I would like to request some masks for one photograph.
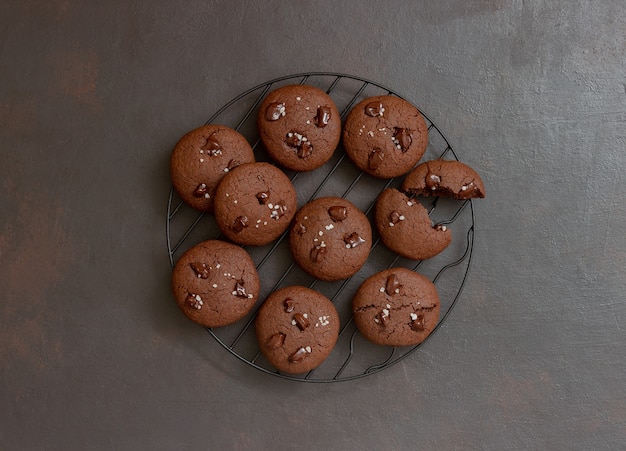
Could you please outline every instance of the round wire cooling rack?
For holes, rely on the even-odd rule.
[[[416,199],[427,207],[433,223],[448,225],[452,231],[453,241],[441,254],[424,261],[407,260],[388,250],[382,243],[374,226],[372,247],[368,260],[358,273],[344,281],[326,282],[313,278],[300,269],[291,258],[287,232],[266,247],[245,247],[254,260],[262,285],[257,304],[245,318],[230,326],[206,329],[214,339],[235,357],[263,372],[287,379],[310,382],[331,382],[352,380],[379,372],[404,359],[426,343],[443,324],[458,301],[468,276],[472,255],[474,235],[474,213],[472,200],[461,201],[437,197]],[[262,301],[273,291],[288,285],[303,285],[321,292],[335,304],[341,320],[339,339],[329,357],[317,368],[301,376],[279,373],[261,354],[255,336],[254,320]],[[428,339],[416,346],[402,347],[386,347],[373,344],[362,337],[354,324],[351,308],[352,296],[363,280],[376,272],[393,267],[405,267],[425,275],[436,285],[440,297],[441,313],[438,323]],[[271,161],[261,145],[256,126],[256,117],[259,104],[269,91],[288,84],[309,84],[325,90],[333,99],[343,118],[355,104],[365,98],[376,95],[392,95],[404,98],[393,90],[375,82],[351,75],[315,72],[286,76],[263,83],[244,91],[222,107],[206,121],[232,127],[247,138],[253,147],[257,161]],[[329,162],[316,170],[302,173],[285,171],[297,190],[299,207],[315,198],[325,196],[340,196],[354,203],[372,220],[375,199],[384,188],[400,186],[402,179],[379,180],[358,170],[346,156],[341,144]],[[171,267],[187,249],[204,240],[223,238],[212,215],[195,210],[183,202],[171,187],[168,201],[166,229],[168,251]],[[428,125],[429,143],[422,161],[441,158],[458,160],[458,156],[440,130],[418,105]]]

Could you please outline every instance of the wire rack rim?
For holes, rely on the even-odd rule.
[[[309,378],[309,375],[291,375],[261,366],[247,359],[226,343],[210,328],[205,328],[210,335],[222,346],[241,361],[265,373],[285,379],[300,382],[324,383],[349,381],[359,379],[379,372],[403,360],[412,354],[432,337],[441,327],[459,299],[465,285],[470,270],[474,240],[474,233],[475,221],[473,203],[469,200],[471,223],[467,236],[467,246],[461,258],[444,266],[439,272],[436,277],[451,267],[460,265],[467,259],[467,265],[463,274],[461,282],[454,298],[427,338],[419,344],[412,347],[394,359],[396,352],[399,348],[390,348],[390,355],[382,362],[371,365],[361,373],[340,377],[344,368],[349,362],[353,354],[352,350],[339,371],[331,378]],[[361,77],[348,74],[332,72],[305,72],[282,76],[257,85],[239,94],[216,111],[208,120],[206,124],[212,123],[224,112],[240,100],[256,91],[263,89],[265,94],[276,83],[288,80],[302,78],[301,83],[303,83],[311,77],[337,77],[330,88],[335,87],[341,79],[345,78],[363,83],[360,92],[370,85],[406,100],[402,95],[380,83]],[[169,192],[166,228],[167,242],[170,264],[174,268],[174,256],[179,246],[172,250],[171,231],[170,222],[176,214],[181,205],[174,206],[172,202],[175,191],[173,185]],[[444,134],[426,114],[416,105],[429,124],[429,130],[433,127],[445,142],[446,146],[444,153],[449,152],[458,160],[457,155]],[[242,121],[246,120],[246,115]],[[191,228],[195,227],[195,222]]]

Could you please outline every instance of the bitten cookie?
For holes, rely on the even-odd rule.
[[[402,256],[410,259],[421,260],[433,257],[445,249],[451,243],[451,231],[444,225],[433,225],[426,209],[416,200],[411,199],[397,189],[387,188],[378,196],[375,206],[375,225],[383,242],[388,248]]]
[[[462,200],[472,198],[485,198],[485,188],[482,180],[477,172],[467,165],[461,162],[453,160],[433,160],[422,163],[409,173],[403,182],[402,190],[412,194],[418,194],[428,196],[447,196]]]
[[[312,370],[321,364],[331,352],[337,340],[339,331],[339,319],[336,309],[329,299],[318,292],[301,286],[292,286],[277,290],[266,299],[259,310],[255,323],[256,333],[260,349],[269,362],[280,371],[291,374],[299,374]]]
[[[360,169],[369,174],[381,178],[390,178],[402,175],[409,171],[419,161],[426,149],[428,142],[428,131],[426,123],[418,109],[408,102],[398,97],[390,96],[377,96],[365,99],[355,106],[350,112],[345,123],[343,133],[343,142],[346,153],[349,157]]]
[[[298,211],[294,219],[290,232],[290,248],[295,261],[304,271],[317,278],[328,281],[344,279],[356,273],[366,261],[372,244],[372,235],[370,223],[365,214],[347,200],[337,197],[324,197],[309,202]]]
[[[215,194],[215,217],[220,230],[231,240],[240,244],[257,246],[267,244],[276,239],[288,228],[297,208],[297,201],[296,192],[288,177],[279,168],[267,163],[252,163],[239,166],[228,173],[217,187]]]
[[[175,300],[185,315],[193,321],[206,327],[216,327],[228,325],[244,317],[254,305],[258,297],[260,286],[259,278],[253,261],[247,252],[237,245],[217,240],[208,240],[195,245],[183,254],[174,267],[172,278],[172,289]]]
[[[433,331],[438,321],[440,310],[439,296],[433,283],[424,276],[404,268],[392,268],[375,274],[364,281],[353,298],[353,312],[355,324],[363,336],[370,341],[377,344],[391,346],[407,346],[419,344]]]
[[[238,165],[255,161],[253,150],[245,138],[235,130],[221,125],[207,125],[188,132],[180,139],[173,150],[170,160],[170,172],[174,188],[184,202],[201,211],[212,211],[214,192],[216,187],[225,174]]]
[[[288,85],[270,92],[263,101],[258,112],[257,121],[260,137],[269,155],[283,167],[297,171],[310,171],[321,166],[331,158],[341,138],[341,120],[340,115],[331,97],[323,91],[313,86],[301,85]]]

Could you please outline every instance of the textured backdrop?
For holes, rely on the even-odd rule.
[[[617,449],[626,442],[626,242],[624,238],[626,163],[626,4],[623,0],[493,1],[464,0],[379,2],[295,1],[93,1],[3,1],[0,6],[0,438],[2,449]],[[169,152],[182,133],[203,123],[218,108],[242,90],[278,76],[308,71],[333,71],[358,75],[390,86],[424,109],[444,132],[462,159],[480,172],[487,186],[487,199],[475,203],[476,232],[471,274],[458,304],[442,328],[417,353],[381,373],[357,381],[331,384],[303,384],[265,375],[231,357],[201,329],[182,316],[170,296],[165,231]]]

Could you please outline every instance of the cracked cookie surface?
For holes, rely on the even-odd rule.
[[[260,105],[257,117],[257,122],[260,138],[272,159],[284,167],[297,171],[309,171],[320,167],[331,158],[341,138],[341,118],[332,98],[319,88],[306,85],[289,85],[277,89],[269,93]]]
[[[346,120],[343,131],[343,143],[346,153],[356,166],[368,174],[381,178],[390,178],[403,175],[416,165],[425,152],[428,142],[428,130],[426,122],[418,109],[408,102],[398,97],[392,96],[376,96],[365,99],[352,108]]]
[[[355,324],[363,336],[370,341],[377,344],[391,346],[407,346],[419,344],[428,337],[437,324],[440,312],[440,302],[436,288],[432,282],[424,276],[405,268],[392,268],[372,275],[362,283],[353,298],[352,306]]]
[[[402,185],[402,190],[407,193],[428,196],[446,196],[461,200],[485,197],[485,189],[483,181],[477,172],[467,164],[454,160],[444,160],[438,159],[421,163],[407,175]]]
[[[288,177],[278,168],[268,163],[258,163],[243,164],[229,172],[218,186],[215,192],[215,217],[220,230],[231,240],[239,244],[259,246],[267,244],[276,239],[288,228],[297,208],[297,202],[296,191]]]
[[[336,197],[322,197],[308,203],[297,212],[291,227],[289,236],[291,252],[297,264],[309,274],[322,280],[331,281],[344,279],[356,273],[366,261],[372,244],[372,233],[369,221],[365,214],[350,202],[342,198]]]
[[[244,249],[236,245],[218,240],[209,240],[200,243],[186,251],[177,262],[173,271],[171,284],[174,298],[185,315],[193,321],[206,327],[216,327],[228,325],[244,317],[254,305],[258,297],[260,286],[259,278],[253,260]]]
[[[409,198],[401,192],[393,188],[387,188],[378,196],[375,206],[375,213],[374,218],[376,227],[384,244],[393,251],[404,257],[416,260],[421,260],[433,257],[443,251],[451,242],[451,231],[446,225],[433,225],[426,209],[418,200]]]
[[[337,340],[340,326],[337,312],[330,300],[317,291],[301,286],[290,286],[275,291],[266,299],[260,308],[255,323],[255,330],[260,349],[269,362],[280,371],[291,374],[300,374],[317,367],[325,360],[332,350]]]
[[[170,171],[172,182],[176,191],[183,200],[192,207],[202,211],[213,211],[215,189],[224,176],[238,165],[255,161],[253,150],[245,138],[235,130],[225,126],[212,124],[200,127],[187,133],[178,141],[173,150],[170,159]]]

